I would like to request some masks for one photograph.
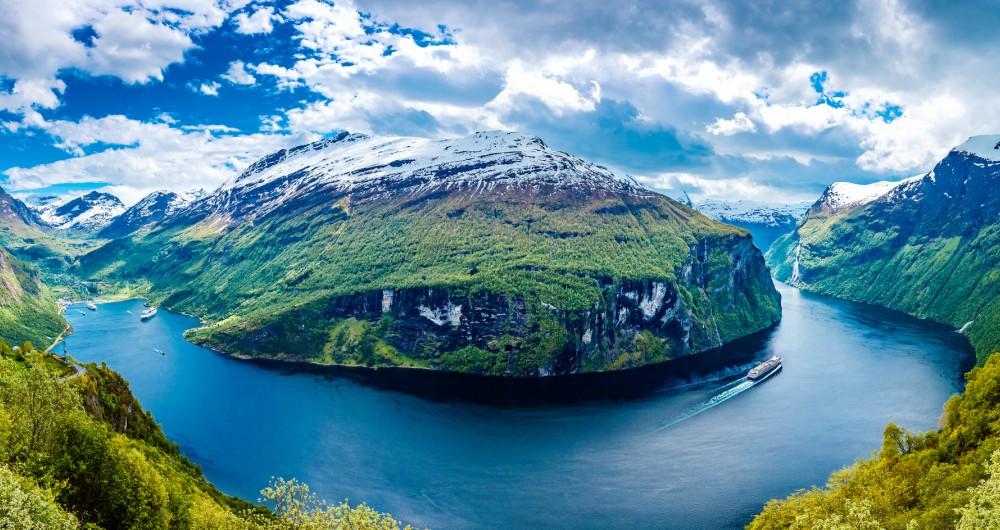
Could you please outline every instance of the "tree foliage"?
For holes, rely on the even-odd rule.
[[[985,529],[1000,528],[1000,383],[1000,355],[993,355],[980,367],[975,368],[967,374],[968,383],[964,394],[953,397],[946,403],[942,430],[919,434],[907,432],[892,423],[886,427],[881,450],[872,459],[862,461],[833,475],[825,488],[798,492],[786,499],[771,501],[749,525],[751,529],[804,528],[842,528],[931,529],[955,527]]]
[[[222,494],[206,481],[199,468],[186,460],[134,398],[122,378],[104,366],[88,365],[85,375],[78,377],[62,360],[24,345],[18,356],[0,340],[0,384],[0,528],[16,530],[95,528],[122,529],[226,529],[241,530],[318,529],[391,530],[401,526],[390,517],[364,506],[326,505],[298,481],[276,481],[263,491],[262,502],[274,503],[276,512]]]

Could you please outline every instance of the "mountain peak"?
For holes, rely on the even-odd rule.
[[[160,221],[172,213],[188,205],[192,200],[190,194],[180,195],[174,192],[165,190],[158,190],[147,195],[134,205],[115,217],[97,234],[101,237],[114,238],[125,236],[153,223]]]
[[[971,137],[963,143],[953,149],[953,151],[962,152],[970,154],[991,162],[1000,162],[1000,135],[980,135]]]
[[[824,211],[831,213],[871,203],[888,194],[897,187],[904,185],[923,178],[925,174],[921,174],[898,181],[882,181],[866,184],[860,184],[849,182],[835,182],[830,184],[810,210],[814,212]]]
[[[211,203],[227,210],[263,213],[286,201],[323,189],[351,193],[355,201],[406,195],[424,195],[441,190],[454,191],[465,190],[472,193],[498,193],[515,189],[529,193],[540,193],[544,190],[571,190],[586,193],[624,193],[644,195],[652,193],[632,179],[567,153],[551,149],[537,136],[507,131],[485,131],[458,138],[444,139],[386,136],[369,136],[349,133],[272,153],[252,164],[240,175],[222,185]]]
[[[50,201],[38,209],[39,216],[44,223],[59,229],[98,230],[110,223],[112,219],[125,210],[124,204],[115,196],[109,193],[96,191],[63,201]]]

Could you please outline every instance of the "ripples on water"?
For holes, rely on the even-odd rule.
[[[715,352],[633,372],[540,381],[503,381],[401,371],[300,370],[231,360],[185,342],[181,332],[198,321],[163,311],[149,323],[139,323],[140,301],[105,304],[94,314],[66,313],[77,331],[68,340],[69,353],[84,361],[104,361],[127,377],[139,399],[223,491],[253,500],[272,475],[297,476],[326,498],[366,502],[418,526],[436,527],[722,528],[742,526],[768,499],[825,481],[829,473],[877,449],[885,423],[891,420],[913,429],[932,429],[947,396],[961,389],[961,374],[972,363],[967,343],[955,331],[874,307],[805,294],[782,286],[784,319],[776,329]],[[783,371],[753,386],[741,376],[757,362],[775,353],[785,358]]]

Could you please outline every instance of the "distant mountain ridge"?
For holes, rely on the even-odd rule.
[[[737,200],[706,199],[693,204],[695,209],[713,219],[748,230],[752,234],[755,244],[764,251],[779,237],[795,229],[798,221],[809,207],[805,204],[770,204],[741,199]]]
[[[190,195],[183,195],[169,191],[162,190],[153,192],[146,196],[137,203],[111,219],[97,234],[100,238],[116,238],[128,235],[144,227],[161,221],[168,216],[189,205],[196,196]]]
[[[80,259],[81,273],[99,281],[145,279],[156,302],[207,318],[209,325],[192,333],[192,339],[232,354],[369,366],[410,366],[508,376],[536,376],[629,368],[706,350],[773,325],[780,316],[778,297],[759,253],[745,232],[711,220],[608,169],[552,149],[536,137],[514,133],[488,132],[447,140],[345,134],[267,155],[212,193],[176,211],[148,229],[111,242]]]
[[[893,184],[880,184],[878,189],[867,188],[859,201],[831,201],[838,190],[828,190],[810,210],[800,228],[775,242],[766,255],[775,277],[804,288],[846,298],[878,304],[953,325],[965,332],[982,357],[1000,348],[1000,279],[997,275],[1000,248],[1000,136],[978,136],[956,147],[929,173]]]

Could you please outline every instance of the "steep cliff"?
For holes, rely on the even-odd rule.
[[[147,231],[108,244],[80,260],[84,273],[102,280],[148,279],[154,297],[166,305],[206,317],[210,322],[191,337],[228,353],[371,366],[413,366],[501,375],[532,376],[627,368],[702,351],[771,326],[780,316],[779,300],[760,254],[744,231],[718,223],[606,169],[551,149],[537,138],[511,133],[482,133],[455,140],[435,141],[412,138],[374,138],[344,134],[334,138],[267,156],[215,192],[168,217]]]

